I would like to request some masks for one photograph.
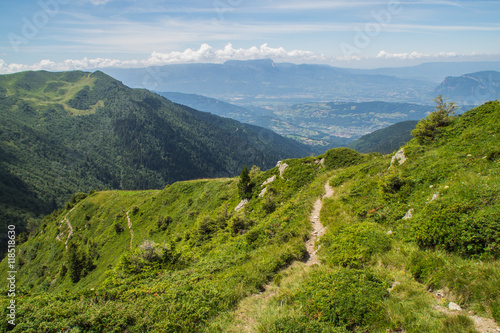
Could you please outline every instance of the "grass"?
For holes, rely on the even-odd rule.
[[[28,319],[16,331],[73,329],[79,331],[246,332],[476,332],[471,314],[499,320],[500,274],[498,245],[500,241],[498,204],[499,184],[498,158],[495,151],[500,133],[490,123],[500,112],[492,113],[488,103],[484,108],[455,119],[438,141],[423,146],[414,140],[403,148],[408,159],[404,164],[391,166],[390,156],[363,155],[360,164],[324,170],[314,157],[285,161],[289,166],[280,178],[278,168],[252,173],[252,199],[240,212],[233,211],[239,201],[237,179],[200,180],[176,183],[160,191],[98,192],[76,201],[74,210],[61,212],[46,220],[37,235],[21,246],[19,258],[25,262],[19,273],[19,285],[27,289],[18,314]],[[70,241],[92,257],[95,266],[75,284],[64,274],[60,263],[70,264],[62,243],[53,242],[65,214],[76,230]],[[326,181],[336,188],[333,197],[324,200],[320,218],[327,229],[320,242],[321,266],[308,267],[301,263],[305,253],[305,242],[312,228],[309,219],[313,204],[323,192]],[[465,310],[454,316],[443,309],[452,300]],[[130,234],[125,226],[128,211],[134,231],[133,250],[129,249]],[[266,186],[268,192],[260,198],[262,183],[273,176],[277,179]],[[473,128],[470,122],[485,123],[483,128]],[[4,262],[0,267],[0,274],[6,270]],[[412,209],[412,217],[402,219]]]
[[[26,291],[26,300],[18,310],[18,316],[31,319],[13,330],[27,331],[44,326],[48,331],[70,327],[75,329],[120,330],[127,326],[133,330],[190,331],[202,330],[206,321],[234,308],[240,299],[257,292],[285,267],[302,258],[305,252],[304,239],[309,231],[308,215],[312,206],[312,199],[320,194],[327,176],[319,165],[310,166],[309,159],[290,161],[286,175],[297,176],[292,183],[280,178],[268,186],[277,207],[272,211],[264,211],[262,204],[266,198],[259,198],[260,186],[255,186],[251,202],[240,213],[233,210],[239,202],[237,191],[237,179],[220,179],[179,182],[158,191],[107,191],[75,196],[79,198],[64,211],[45,220],[37,234],[20,247],[19,259],[22,263],[18,282]],[[65,250],[64,243],[54,240],[62,230],[67,236],[68,228],[63,221],[66,216],[74,230],[67,246],[76,246],[79,255],[91,257],[94,267],[82,269],[79,282],[75,283],[69,278],[73,266],[69,252]],[[255,174],[253,181],[257,185],[279,171],[275,169]],[[129,249],[131,236],[127,224],[127,212],[132,223],[133,237],[132,250]],[[165,230],[158,226],[159,217],[170,221]],[[63,318],[56,323],[49,324],[46,319],[56,315]],[[152,256],[145,250],[148,244],[157,249]],[[135,303],[126,305],[120,313],[115,313],[116,309],[133,299]],[[156,307],[147,305],[153,300],[160,300]],[[70,298],[60,297],[71,289]],[[134,311],[141,319],[129,317]],[[0,267],[0,274],[7,268],[3,263]],[[96,309],[83,310],[95,303]],[[139,270],[128,270],[138,263]],[[151,316],[145,316],[143,311],[150,311]],[[310,178],[310,171],[319,176]],[[38,311],[46,314],[42,317],[37,315]]]

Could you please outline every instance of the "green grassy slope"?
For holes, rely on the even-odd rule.
[[[72,72],[52,73],[40,71],[0,76],[0,166],[1,182],[0,220],[4,223],[14,223],[22,231],[28,219],[49,213],[69,199],[72,193],[94,189],[159,189],[174,181],[207,177],[223,177],[236,175],[245,164],[261,166],[264,170],[271,167],[281,158],[308,156],[308,151],[295,141],[283,138],[268,130],[207,114],[176,104],[148,91],[129,88],[101,72],[87,73],[76,71]],[[12,200],[11,192],[18,200]],[[0,230],[6,230],[2,223]]]
[[[201,329],[206,320],[221,311],[229,309],[242,297],[256,291],[284,266],[303,257],[305,250],[303,241],[310,228],[307,221],[313,198],[319,194],[325,181],[324,169],[311,158],[300,160],[287,160],[289,166],[280,178],[278,168],[252,174],[253,198],[244,209],[236,213],[234,209],[239,202],[237,179],[220,179],[179,182],[158,191],[114,191],[96,192],[88,196],[80,195],[64,210],[47,217],[35,236],[19,247],[18,265],[19,306],[17,312],[19,324],[13,331],[26,332],[39,330],[54,331],[67,328],[86,331],[96,330],[109,332],[157,330],[163,332],[191,332]],[[273,175],[278,178],[267,186],[267,193],[259,198],[262,183]],[[0,275],[6,275],[6,261],[0,266]],[[65,249],[65,243],[70,232],[66,217],[73,231]],[[127,215],[132,223],[133,238],[128,226]]]
[[[376,159],[334,172],[329,182],[336,192],[333,198],[325,200],[320,218],[328,229],[321,241],[320,255],[324,267],[312,269],[292,282],[282,285],[266,311],[272,315],[261,315],[260,323],[255,326],[264,332],[331,332],[334,328],[339,330],[379,332],[392,331],[419,332],[475,332],[473,314],[482,317],[496,329],[490,318],[500,321],[500,247],[499,162],[500,132],[497,125],[500,120],[500,103],[490,102],[454,119],[435,142],[422,146],[414,139],[402,148],[408,160],[401,164],[396,161],[392,166],[389,158]],[[446,310],[450,301],[458,303],[464,310],[450,315]],[[287,304],[279,312],[272,309]]]
[[[96,331],[216,332],[477,332],[474,315],[495,329],[493,320],[500,321],[500,207],[499,138],[500,102],[490,102],[453,119],[450,125],[442,128],[434,141],[424,144],[412,139],[403,149],[407,161],[391,163],[391,156],[361,155],[349,149],[333,149],[321,156],[285,161],[289,166],[280,178],[278,167],[262,172],[252,172],[252,200],[238,213],[234,209],[239,202],[237,179],[220,179],[179,182],[160,190],[131,192],[109,191],[76,195],[66,208],[46,218],[36,235],[18,248],[18,323],[13,332],[57,331],[84,332]],[[314,204],[324,190],[325,181],[334,188],[334,197],[322,199],[321,221],[326,227],[326,234],[319,240],[321,266],[306,266],[301,261],[306,253],[305,244],[311,230],[310,216]],[[450,301],[459,304],[465,311],[451,313],[447,308]],[[263,182],[276,175],[261,198]],[[66,217],[73,231],[66,251],[64,242],[70,231]],[[0,266],[0,276],[5,276],[7,268],[5,260]],[[5,309],[9,299],[2,296],[0,306]],[[132,223],[133,239],[128,227],[127,215]],[[8,328],[3,318],[0,328]]]

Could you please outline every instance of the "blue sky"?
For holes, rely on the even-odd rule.
[[[242,59],[271,58],[278,62],[321,63],[337,66],[358,68],[409,65],[433,61],[500,60],[500,1],[430,1],[426,0],[406,1],[388,0],[384,1],[290,0],[197,0],[171,1],[149,0],[20,0],[2,2],[0,13],[0,74],[30,69],[67,70],[112,66],[121,67],[135,67],[192,62],[222,62],[229,59]]]

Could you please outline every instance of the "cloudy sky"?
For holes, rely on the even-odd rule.
[[[500,60],[500,1],[462,1],[400,0],[372,1],[350,0],[185,0],[173,1],[151,0],[4,0],[0,6],[0,74],[32,69],[65,70],[114,66],[119,67],[135,67],[192,62],[210,62],[219,63],[229,59],[246,59],[271,58],[277,62],[318,63],[357,68],[410,65],[432,61]]]

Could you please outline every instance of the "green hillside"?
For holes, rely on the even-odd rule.
[[[159,190],[143,191],[104,191],[75,195],[63,211],[58,211],[46,218],[34,236],[18,247],[17,266],[16,327],[8,327],[5,311],[0,322],[0,329],[18,332],[335,332],[494,332],[500,319],[500,168],[500,102],[490,102],[433,127],[432,136],[424,140],[413,139],[393,157],[376,154],[362,155],[346,148],[331,149],[321,156],[286,160],[264,172],[254,168],[250,173],[250,201],[239,210],[234,210],[240,202],[239,177],[178,182]],[[5,259],[0,266],[0,276],[6,276],[7,264]],[[0,306],[5,310],[10,298],[2,295]],[[449,310],[450,301],[460,306],[462,310]],[[318,239],[311,251],[308,239]],[[317,254],[320,265],[314,265]]]
[[[57,73],[39,71],[0,76],[0,226],[2,238],[0,252],[4,251],[6,223],[16,224],[19,231],[25,229],[27,220],[30,229],[36,227],[38,217],[60,207],[76,192],[87,192],[93,189],[120,189],[124,190],[159,189],[175,181],[208,177],[224,177],[237,175],[245,164],[258,166],[264,169],[272,168],[279,159],[309,155],[306,148],[292,140],[283,138],[268,130],[201,112],[174,103],[149,91],[129,88],[101,72],[87,73],[78,71]]]

